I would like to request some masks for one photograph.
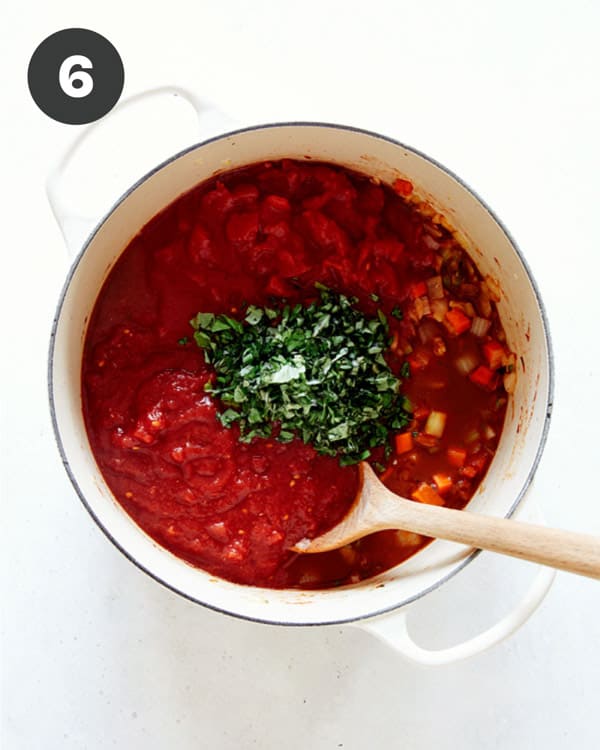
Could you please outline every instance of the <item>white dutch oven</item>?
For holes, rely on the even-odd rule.
[[[80,370],[86,325],[103,281],[130,240],[157,212],[194,186],[217,172],[260,161],[286,157],[334,162],[390,182],[399,176],[411,180],[416,192],[443,213],[460,234],[482,274],[494,277],[503,293],[498,308],[511,348],[519,354],[517,388],[509,403],[503,434],[490,470],[469,505],[469,511],[499,516],[511,516],[528,491],[546,439],[552,403],[552,362],[547,324],[537,288],[515,243],[488,207],[452,173],[422,154],[391,139],[353,128],[313,123],[288,123],[242,129],[194,145],[154,169],[122,196],[88,238],[71,269],[60,300],[53,329],[49,363],[50,400],[56,436],[66,470],[81,500],[104,532],[127,557],[154,578],[189,599],[216,610],[260,622],[289,625],[358,624],[377,634],[411,659],[434,665],[465,657],[496,643],[519,626],[540,603],[551,584],[553,572],[542,567],[531,589],[513,612],[491,629],[464,644],[440,651],[427,651],[414,644],[406,631],[405,610],[388,615],[431,592],[466,566],[476,553],[459,545],[437,540],[403,564],[375,578],[354,585],[326,591],[270,590],[233,584],[191,567],[155,543],[127,515],[108,489],[91,453],[82,416]],[[51,202],[55,201],[54,181],[48,185]]]

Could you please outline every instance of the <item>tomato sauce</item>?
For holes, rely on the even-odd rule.
[[[236,425],[225,429],[216,417],[221,405],[204,391],[212,370],[193,341],[189,320],[199,311],[243,316],[246,304],[277,306],[315,298],[315,281],[356,299],[366,315],[386,314],[390,329],[389,365],[396,374],[411,372],[402,385],[412,410],[413,422],[403,434],[392,436],[392,451],[374,450],[371,461],[388,487],[414,500],[464,507],[486,471],[501,433],[514,364],[495,310],[493,291],[440,218],[411,197],[412,187],[405,179],[390,187],[338,166],[287,160],[254,165],[217,176],[176,200],[146,225],[120,256],[99,294],[87,331],[82,368],[83,410],[92,451],[111,491],[129,514],[156,541],[191,564],[234,582],[270,587],[324,588],[359,581],[396,565],[430,541],[408,532],[382,532],[330,553],[303,556],[288,551],[298,540],[325,532],[344,516],[358,488],[358,469],[321,454],[297,439],[285,444],[274,438],[239,443]]]

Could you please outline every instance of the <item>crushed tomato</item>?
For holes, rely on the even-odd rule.
[[[389,455],[379,448],[370,459],[389,488],[405,496],[462,509],[473,495],[494,454],[504,421],[507,399],[503,386],[504,362],[511,362],[496,309],[474,264],[453,235],[417,203],[411,184],[398,179],[392,188],[339,166],[286,160],[252,165],[211,179],[182,196],[149,222],[130,243],[111,271],[97,299],[86,337],[82,369],[84,416],[94,457],[115,497],[146,532],[174,554],[214,574],[239,583],[270,587],[324,588],[356,582],[377,574],[410,557],[430,540],[401,532],[380,532],[335,552],[302,556],[288,551],[298,540],[324,532],[344,517],[358,486],[357,466],[341,467],[335,458],[322,456],[296,438],[289,443],[257,438],[248,444],[239,443],[236,425],[227,430],[215,417],[220,406],[203,389],[214,374],[191,339],[189,321],[198,310],[242,317],[246,304],[277,306],[314,300],[316,281],[358,300],[358,306],[368,315],[386,314],[390,330],[389,364],[395,373],[406,377],[403,388],[413,416],[411,425],[391,441]]]

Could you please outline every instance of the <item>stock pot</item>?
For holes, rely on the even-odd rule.
[[[109,491],[90,450],[82,414],[80,369],[86,326],[99,291],[110,270],[131,239],[155,215],[184,192],[218,172],[265,160],[288,158],[333,162],[391,183],[399,177],[411,180],[417,193],[450,221],[483,275],[493,277],[500,291],[499,313],[511,349],[518,354],[517,388],[510,398],[503,433],[491,467],[468,507],[469,511],[499,516],[511,516],[528,493],[546,439],[552,404],[553,369],[548,327],[539,292],[523,257],[507,230],[486,204],[455,175],[429,157],[389,137],[352,127],[318,123],[286,123],[255,126],[224,133],[187,148],[147,173],[123,195],[89,235],[71,267],[58,304],[49,353],[49,395],[56,438],[62,459],[76,492],[100,528],[125,555],[149,575],[189,599],[221,612],[261,622],[285,625],[327,625],[345,623],[364,626],[409,657],[430,664],[442,663],[479,651],[510,633],[535,609],[549,588],[553,573],[543,568],[525,598],[502,622],[469,642],[435,653],[420,648],[409,638],[404,616],[407,605],[428,594],[464,568],[475,556],[474,550],[437,539],[406,562],[376,577],[351,586],[322,591],[272,590],[234,584],[192,567],[161,547],[136,525]],[[49,198],[57,206],[56,173],[49,183]],[[185,96],[202,113],[203,107],[193,96],[174,89],[172,93]]]

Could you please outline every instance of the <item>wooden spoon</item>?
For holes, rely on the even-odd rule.
[[[303,540],[293,548],[296,552],[313,553],[336,549],[368,534],[385,529],[401,529],[428,536],[462,543],[474,548],[489,550],[587,576],[600,579],[600,537],[596,537],[502,518],[484,516],[471,512],[424,504],[401,497],[388,490],[379,480],[369,465],[363,462],[360,467],[362,483],[351,509],[341,522],[328,532],[312,540]]]

